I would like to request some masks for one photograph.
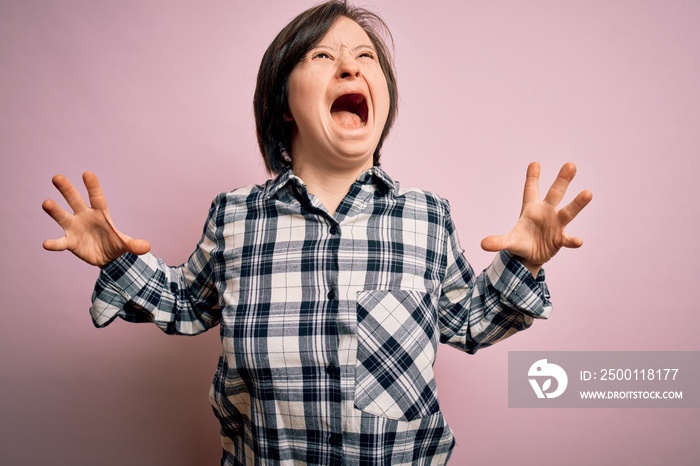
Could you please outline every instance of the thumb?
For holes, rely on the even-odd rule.
[[[137,239],[123,233],[116,228],[109,214],[105,212],[105,219],[115,235],[120,239],[124,249],[136,255],[140,255],[145,254],[150,251],[151,247],[150,243],[146,240],[142,239]]]
[[[508,237],[503,235],[492,235],[485,238],[481,240],[481,248],[486,251],[492,252],[496,252],[502,250],[507,249],[509,245]]]
[[[150,251],[151,247],[150,243],[146,240],[142,239],[133,239],[129,238],[126,242],[127,247],[130,252],[136,255],[140,255],[148,253]]]

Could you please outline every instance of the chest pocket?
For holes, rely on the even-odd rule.
[[[396,420],[410,421],[430,415],[439,410],[433,368],[437,348],[436,329],[437,313],[431,295],[420,291],[404,290],[359,291],[357,297],[358,349],[355,379],[355,407],[371,414]]]

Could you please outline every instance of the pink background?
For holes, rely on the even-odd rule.
[[[507,352],[513,350],[699,350],[700,313],[693,294],[697,291],[700,118],[700,1],[458,1],[444,2],[367,0],[393,30],[401,100],[399,119],[384,151],[384,166],[401,183],[436,191],[451,201],[463,246],[477,271],[485,267],[492,256],[479,250],[481,237],[507,231],[518,215],[525,167],[533,159],[543,164],[543,192],[563,162],[573,160],[580,168],[571,190],[592,189],[595,200],[569,230],[586,240],[581,251],[563,251],[547,268],[555,309],[551,320],[473,357],[442,346],[437,365],[442,406],[458,441],[452,464],[585,465],[589,464],[688,465],[700,462],[698,409],[508,409],[507,404]],[[77,183],[84,169],[99,174],[117,224],[127,233],[152,240],[154,252],[173,264],[185,261],[199,237],[209,203],[218,192],[266,180],[255,142],[251,97],[261,54],[280,28],[312,1],[0,1],[0,213],[3,243],[0,343],[0,464],[8,465],[217,465],[220,451],[217,424],[206,399],[219,351],[217,330],[196,338],[167,337],[154,326],[117,323],[104,330],[94,330],[87,312],[96,271],[68,254],[51,254],[40,249],[44,238],[60,236],[60,230],[39,208],[44,198],[57,198],[49,178],[61,172]]]

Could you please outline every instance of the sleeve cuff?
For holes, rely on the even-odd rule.
[[[96,327],[103,327],[109,324],[118,316],[126,317],[125,307],[128,302],[142,290],[150,278],[154,275],[158,260],[150,254],[139,256],[130,253],[126,253],[104,267],[101,271],[96,283],[92,297],[92,305],[90,309],[91,316]]]
[[[549,291],[546,284],[544,269],[540,269],[536,279],[517,258],[507,251],[500,251],[486,271],[490,282],[501,294],[504,302],[521,312],[532,317],[545,319],[549,317],[552,310]]]

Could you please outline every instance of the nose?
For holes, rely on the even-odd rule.
[[[338,68],[338,75],[340,79],[360,78],[361,74],[361,69],[359,64],[355,58],[346,53],[341,56],[339,61]]]

